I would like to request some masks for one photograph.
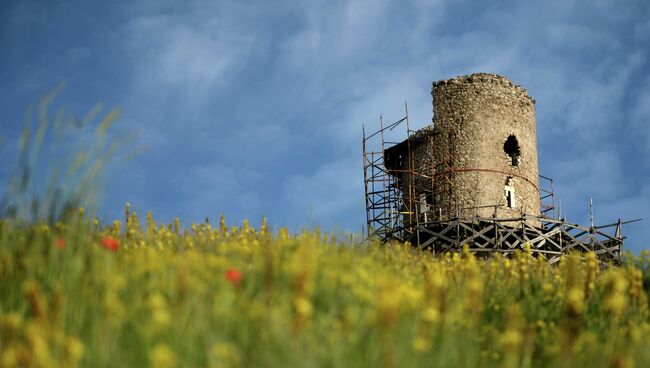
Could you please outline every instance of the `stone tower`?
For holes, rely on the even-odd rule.
[[[518,218],[522,213],[540,215],[540,200],[534,100],[529,96],[524,88],[515,85],[505,77],[492,74],[478,73],[434,82],[432,89],[434,111],[433,124],[412,134],[409,139],[386,150],[383,157],[386,167],[397,179],[405,204],[410,204],[417,217],[404,218],[405,224],[457,218],[471,218],[477,215],[481,217]],[[528,220],[529,225],[539,226],[538,220]]]
[[[435,164],[435,176],[433,206],[443,218],[456,217],[469,217],[477,214],[482,217],[491,217],[497,211],[497,217],[518,217],[522,212],[535,215],[540,215],[540,201],[536,133],[535,102],[522,87],[515,85],[505,77],[491,74],[479,73],[435,82],[432,89],[434,111],[433,128],[433,160]]]
[[[369,237],[377,237],[385,242],[393,240],[410,243],[422,250],[430,250],[434,255],[460,251],[466,247],[477,256],[484,257],[499,253],[508,258],[518,249],[524,249],[552,264],[559,262],[563,254],[572,251],[593,251],[602,263],[620,263],[624,237],[620,229],[625,221],[599,226],[583,226],[568,222],[556,215],[552,179],[540,177],[551,182],[551,187],[542,189],[544,204],[540,198],[536,130],[535,102],[522,87],[515,85],[505,77],[492,74],[478,73],[434,82],[432,88],[434,123],[416,131],[410,129],[407,104],[404,117],[386,126],[380,117],[380,129],[368,135],[363,129],[363,153],[367,227]],[[406,140],[396,143],[391,132],[399,126],[405,128]]]

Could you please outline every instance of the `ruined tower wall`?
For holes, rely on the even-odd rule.
[[[433,202],[436,218],[468,217],[476,215],[488,217],[494,215],[495,205],[499,205],[497,215],[501,217],[518,216],[523,212],[537,215],[540,211],[535,109],[534,102],[523,88],[515,85],[505,77],[489,74],[473,74],[433,83],[432,92],[434,109],[433,150],[436,177]],[[519,154],[515,162],[512,154],[508,155],[503,146],[512,134],[519,146]],[[507,190],[513,190],[512,206],[508,208]]]
[[[427,195],[432,198],[431,194],[434,186],[432,180],[435,167],[433,148],[433,142],[432,127],[428,127],[412,135],[410,140],[403,143],[411,146],[402,148],[407,152],[410,150],[410,157],[411,161],[406,160],[402,169],[409,172],[401,172],[400,174],[403,197],[407,203],[420,203],[420,195]],[[418,206],[418,213],[420,211]]]

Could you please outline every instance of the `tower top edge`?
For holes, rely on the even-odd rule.
[[[526,97],[534,104],[535,100],[530,96],[525,88],[512,82],[511,80],[504,76],[496,74],[486,73],[474,73],[468,75],[458,76],[447,79],[440,80],[432,82],[432,89],[441,86],[452,85],[475,84],[492,84],[512,88]]]

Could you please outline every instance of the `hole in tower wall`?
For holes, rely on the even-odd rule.
[[[505,142],[503,148],[506,154],[510,157],[511,161],[511,165],[515,166],[519,166],[521,152],[519,144],[517,139],[514,135],[510,135]]]

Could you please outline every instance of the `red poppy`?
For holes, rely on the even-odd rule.
[[[60,249],[64,249],[66,245],[66,239],[64,238],[56,238],[53,244],[56,248]]]
[[[102,239],[101,244],[103,247],[109,250],[114,252],[118,250],[120,245],[119,241],[116,239],[110,236],[104,236]]]
[[[241,272],[236,269],[228,269],[225,274],[226,280],[231,283],[234,287],[239,287],[240,284],[243,276]]]

